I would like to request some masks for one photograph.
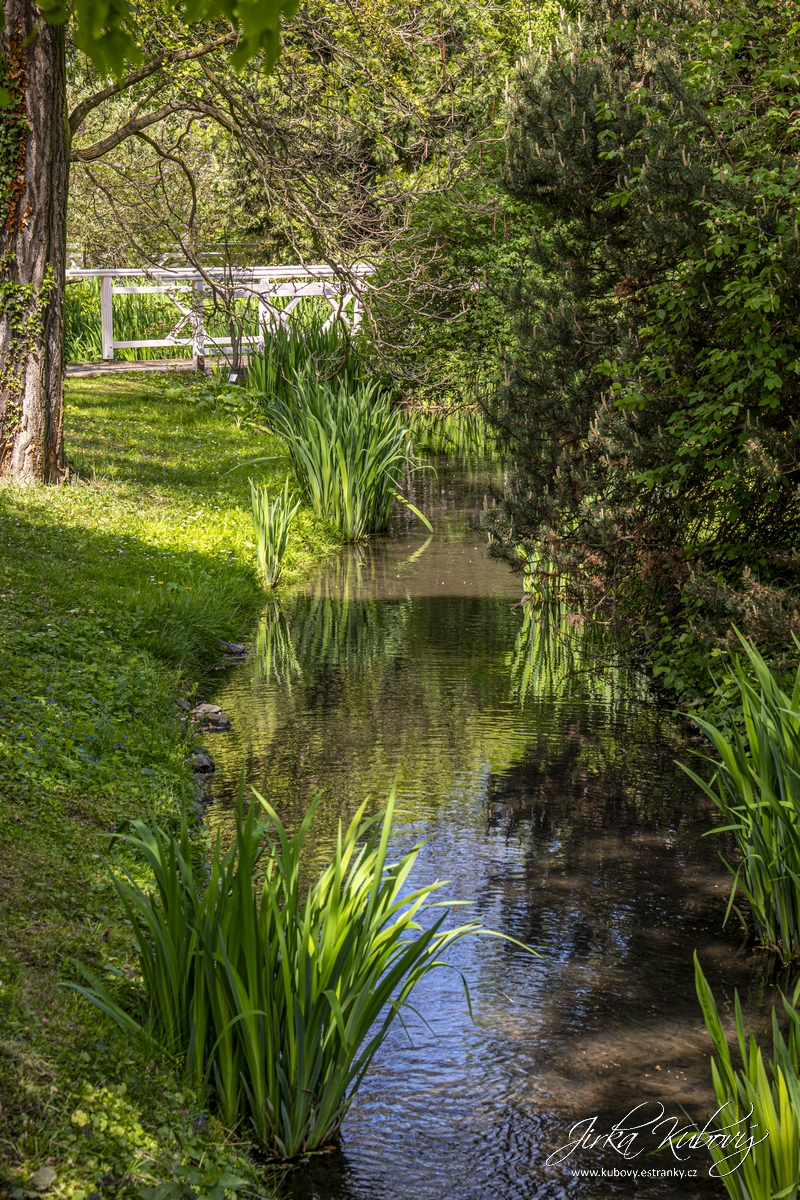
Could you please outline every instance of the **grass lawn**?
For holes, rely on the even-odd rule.
[[[257,577],[247,475],[281,484],[287,469],[278,440],[248,431],[183,380],[131,375],[68,384],[65,434],[72,481],[64,488],[22,489],[0,486],[0,1197],[23,1197],[36,1170],[49,1167],[54,1177],[47,1194],[72,1200],[214,1198],[270,1189],[245,1151],[181,1087],[167,1063],[141,1045],[132,1045],[84,1000],[57,983],[75,977],[72,956],[97,967],[110,958],[125,972],[130,937],[100,861],[109,850],[109,834],[127,818],[153,809],[170,821],[193,795],[190,755],[194,739],[176,703],[181,692],[190,695],[221,655],[219,641],[241,639],[264,601]],[[290,578],[332,547],[331,535],[304,511],[294,526],[284,574]],[[231,472],[233,466],[267,455],[271,461]]]

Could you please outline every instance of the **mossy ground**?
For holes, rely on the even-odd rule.
[[[271,1189],[245,1150],[180,1087],[168,1063],[128,1040],[77,994],[58,986],[72,974],[72,956],[97,967],[110,956],[125,969],[131,940],[103,867],[111,832],[126,818],[154,810],[169,821],[192,796],[191,763],[192,731],[175,702],[221,660],[220,639],[238,640],[265,599],[256,574],[247,475],[282,483],[285,467],[280,442],[237,425],[231,414],[176,379],[130,376],[70,383],[67,394],[66,435],[72,482],[63,488],[0,488],[0,1152],[0,1196],[24,1196],[32,1174],[44,1164],[56,1172],[48,1195],[79,1200],[89,1197],[214,1198],[254,1189],[262,1196]],[[285,565],[289,578],[332,547],[328,533],[306,513],[299,514]],[[269,462],[230,472],[235,465],[266,456]]]

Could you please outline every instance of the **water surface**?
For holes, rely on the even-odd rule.
[[[680,1163],[666,1152],[627,1161],[610,1151],[582,1150],[560,1166],[546,1165],[575,1122],[596,1116],[600,1134],[642,1103],[641,1120],[655,1119],[659,1104],[673,1117],[704,1119],[714,1108],[708,1069],[709,1044],[694,994],[692,952],[697,949],[722,1008],[729,1012],[735,986],[756,1014],[772,994],[758,984],[759,959],[739,948],[737,929],[722,930],[728,878],[718,859],[721,839],[703,837],[715,816],[673,761],[689,753],[684,729],[653,705],[642,679],[615,664],[578,619],[542,621],[519,606],[520,580],[488,554],[479,523],[492,465],[438,466],[414,479],[415,499],[436,525],[433,538],[403,512],[389,536],[364,549],[347,549],[265,615],[254,637],[249,661],[227,674],[215,697],[234,725],[210,745],[219,767],[213,786],[220,802],[210,819],[224,822],[241,771],[294,823],[317,790],[324,792],[312,850],[320,862],[328,855],[339,818],[347,818],[367,794],[378,812],[394,779],[398,789],[397,849],[427,837],[418,873],[452,880],[448,895],[471,900],[482,921],[537,948],[539,959],[491,938],[460,943],[450,959],[468,981],[476,1019],[470,1020],[459,973],[442,970],[427,979],[415,996],[427,1024],[410,1013],[405,1032],[398,1024],[379,1054],[344,1124],[340,1151],[315,1158],[290,1176],[287,1186],[295,1196],[343,1200],[492,1200],[723,1195],[720,1183],[708,1179],[705,1153]],[[696,1178],[586,1178],[572,1170],[696,1170]],[[640,1133],[638,1143],[652,1151],[658,1140]]]

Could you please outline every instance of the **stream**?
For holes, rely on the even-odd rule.
[[[287,1176],[285,1192],[309,1200],[533,1200],[723,1196],[723,1185],[708,1176],[707,1150],[654,1151],[666,1131],[713,1113],[708,1040],[694,990],[692,954],[697,950],[722,1012],[730,1014],[735,987],[757,1029],[776,992],[760,982],[760,957],[741,948],[738,921],[722,929],[730,879],[718,856],[727,835],[704,837],[717,815],[674,762],[701,747],[684,724],[654,706],[643,679],[617,663],[584,623],[565,614],[547,621],[519,606],[520,579],[488,554],[479,519],[493,463],[439,461],[414,477],[412,500],[433,520],[433,537],[403,509],[387,537],[341,552],[265,612],[243,663],[222,674],[213,698],[232,721],[232,731],[204,738],[217,763],[210,823],[228,821],[241,772],[294,825],[313,794],[323,791],[310,849],[320,865],[331,849],[337,826],[369,795],[371,811],[380,811],[393,781],[397,784],[396,850],[428,838],[417,868],[420,880],[450,879],[447,896],[473,901],[469,914],[537,949],[539,958],[491,937],[461,941],[449,955],[458,971],[436,970],[418,989],[404,1029],[396,1022],[345,1119],[339,1150],[313,1159]],[[582,1133],[607,1134],[615,1124],[642,1127],[625,1143],[577,1148],[568,1158],[557,1152]],[[468,980],[474,1019],[470,1018],[459,971]],[[661,1109],[674,1123],[654,1130]]]

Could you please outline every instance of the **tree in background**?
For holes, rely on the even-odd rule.
[[[404,393],[449,399],[464,389],[466,361],[484,371],[496,362],[501,305],[491,303],[486,277],[508,253],[513,204],[501,191],[504,86],[523,49],[553,29],[557,10],[552,0],[534,8],[519,0],[431,5],[385,0],[370,4],[308,0],[286,30],[281,58],[269,77],[251,68],[239,73],[209,58],[193,72],[188,106],[160,123],[157,131],[129,139],[112,155],[76,164],[69,227],[93,263],[156,260],[173,246],[201,265],[210,255],[249,252],[262,262],[324,261],[346,275],[348,264],[368,260],[381,268],[371,278],[367,322],[375,356],[393,371]],[[136,89],[95,109],[88,127],[99,140],[105,125],[122,126],[140,97]],[[182,63],[172,83],[177,97],[187,92]],[[87,85],[76,76],[76,96]]]
[[[0,196],[3,218],[0,252],[0,476],[27,482],[58,482],[65,477],[62,425],[63,401],[63,316],[69,162],[71,150],[81,158],[98,157],[187,104],[189,96],[161,100],[166,65],[200,60],[228,45],[233,65],[240,68],[256,56],[269,66],[278,55],[281,15],[293,12],[297,0],[217,0],[132,9],[126,0],[77,0],[70,5],[51,0],[39,7],[30,0],[4,0],[4,26],[0,35],[0,111],[2,115],[0,154]],[[72,142],[88,115],[112,96],[143,85],[147,90],[130,119],[89,146],[77,151]],[[67,25],[77,47],[93,65],[100,78],[114,80],[85,97],[67,116]],[[219,23],[207,41],[160,50],[153,58],[146,55],[149,22],[173,28],[177,21]],[[125,75],[125,63],[135,68]]]
[[[593,604],[610,603],[650,631],[660,622],[736,615],[785,638],[796,617],[774,587],[796,582],[799,563],[794,547],[800,523],[800,249],[798,231],[800,168],[800,28],[791,6],[746,0],[724,5],[695,0],[629,4],[596,0],[578,22],[563,23],[550,49],[531,57],[519,74],[508,136],[510,193],[542,216],[525,271],[508,299],[517,313],[517,343],[490,415],[508,437],[514,455],[509,485],[491,520],[496,551],[519,563],[521,548],[576,580]]]

